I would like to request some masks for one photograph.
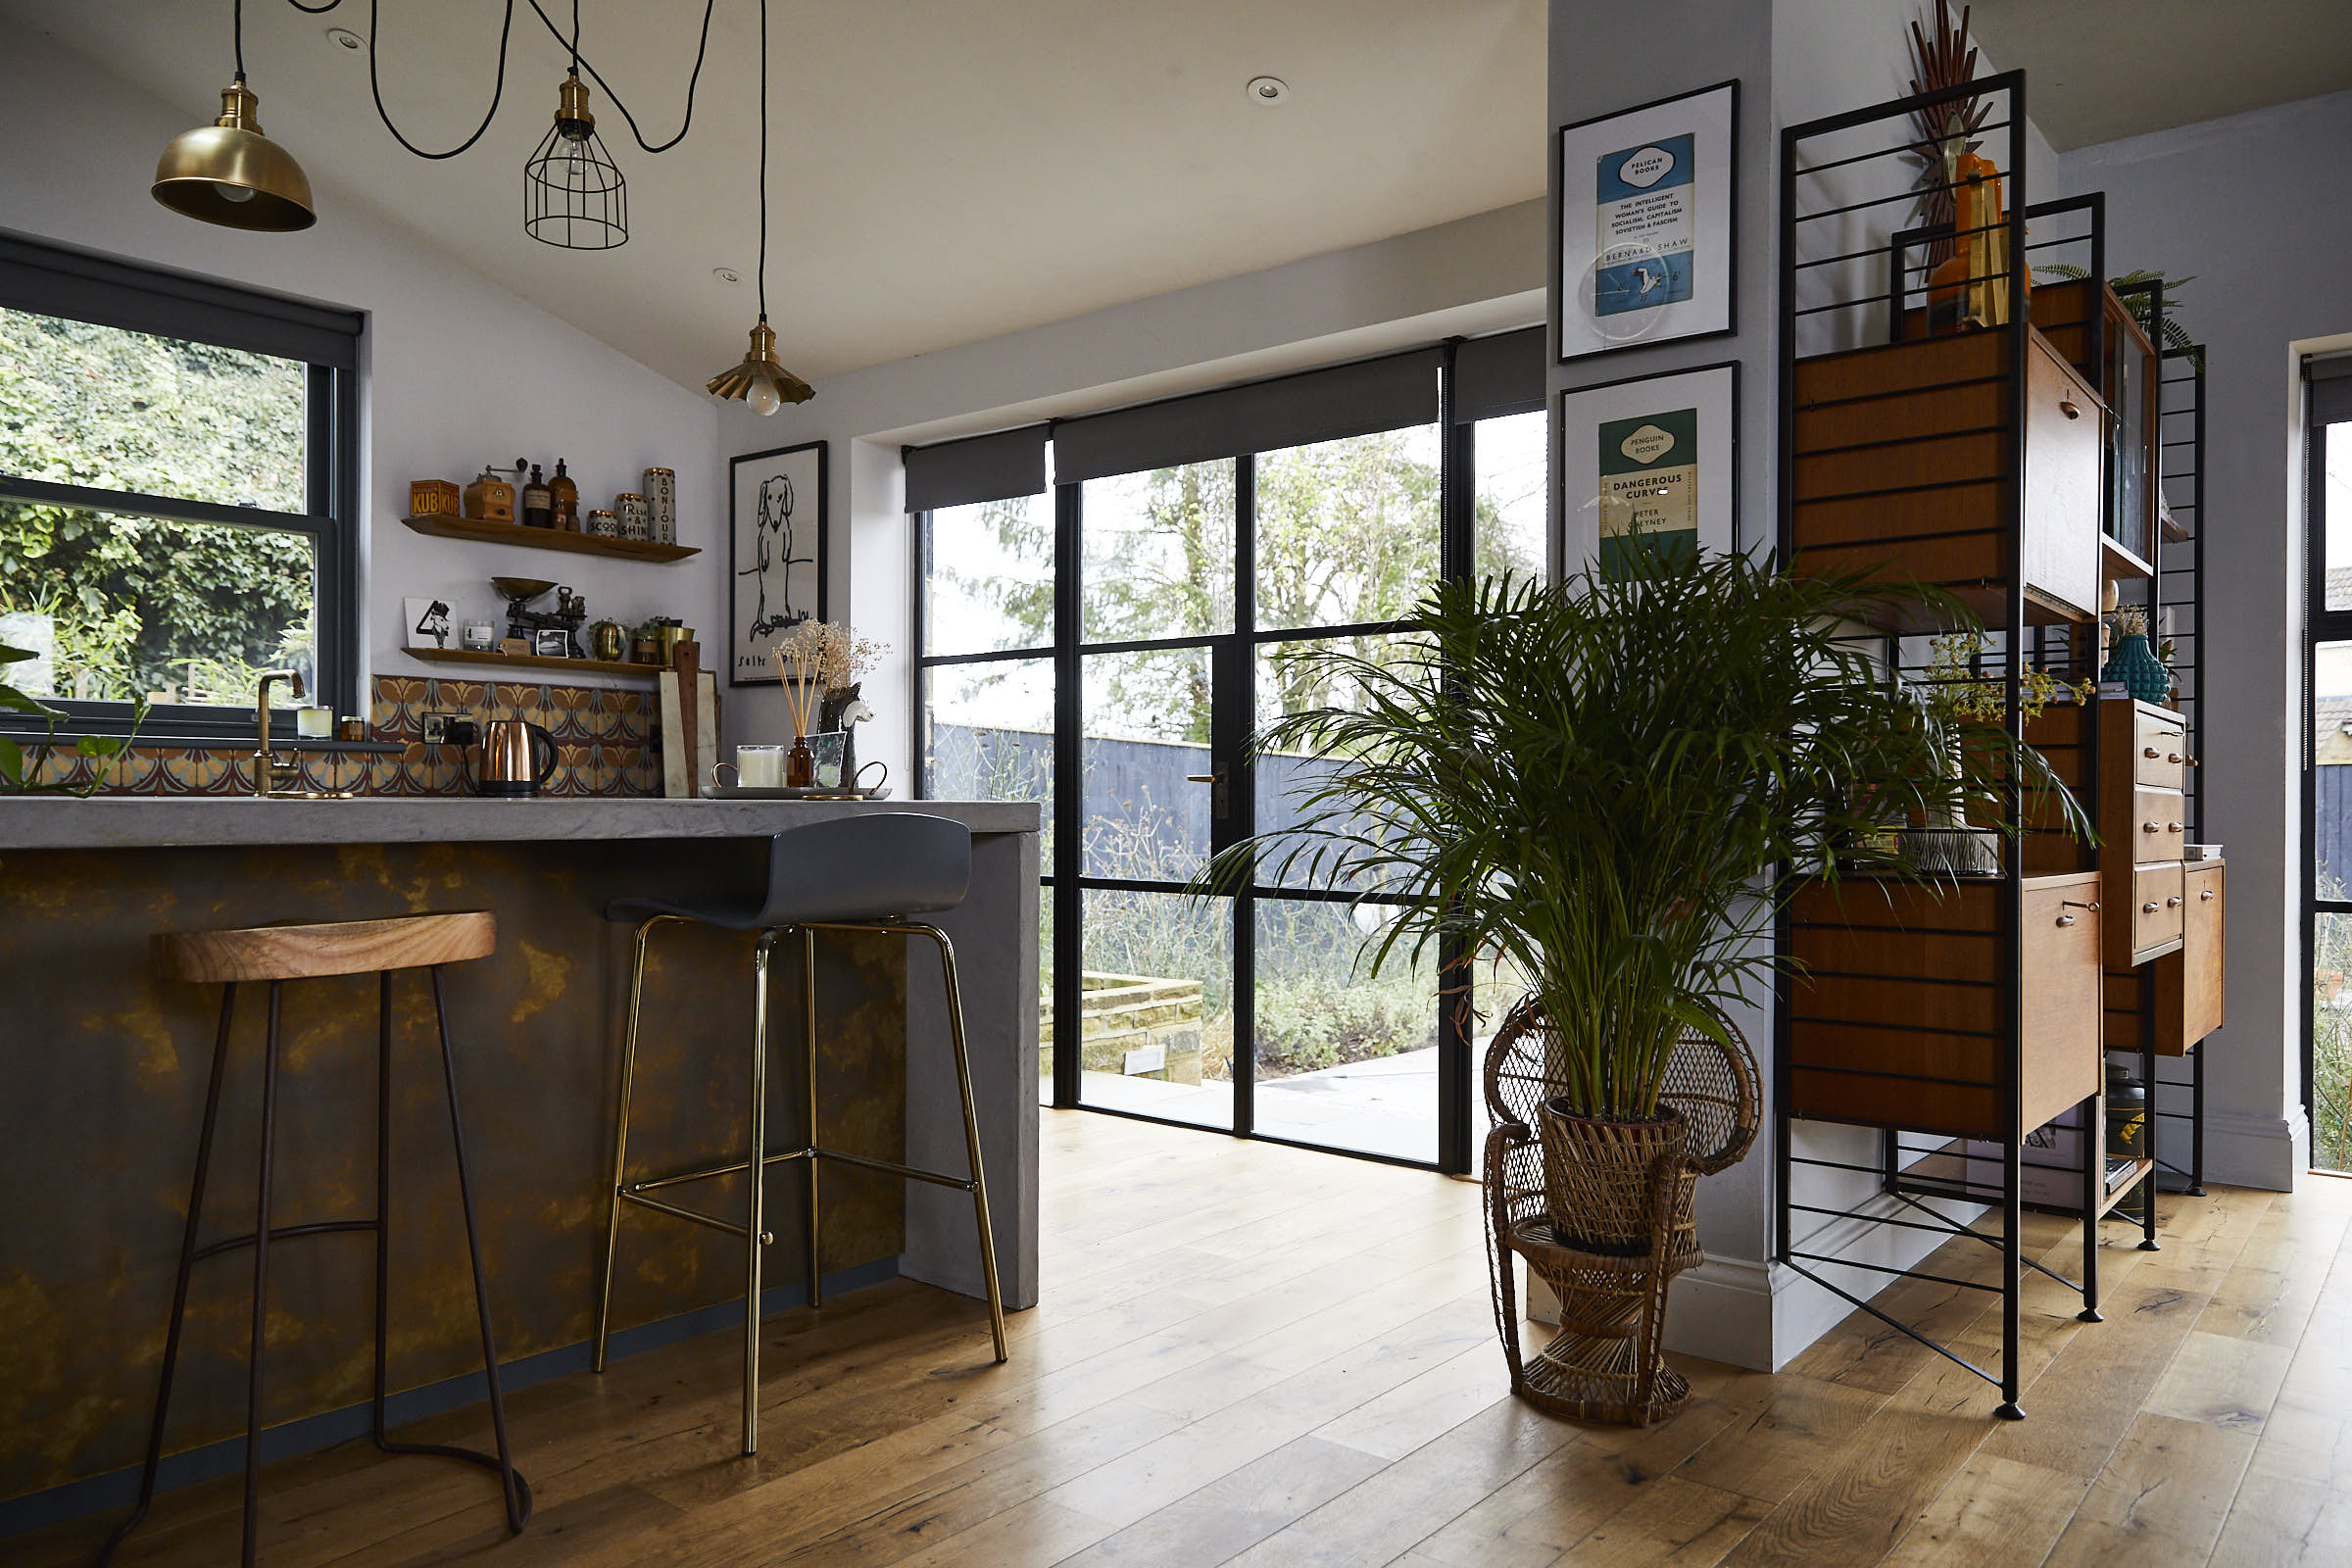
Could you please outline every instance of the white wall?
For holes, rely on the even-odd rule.
[[[867,678],[865,693],[878,716],[859,736],[859,757],[887,760],[894,781],[906,781],[913,741],[908,648],[912,592],[910,528],[904,512],[902,446],[1106,409],[1410,345],[1526,325],[1543,313],[1544,203],[1528,203],[829,379],[811,402],[765,419],[732,407],[721,417],[722,458],[815,439],[831,442],[829,600],[833,616],[892,645],[893,659]],[[789,734],[776,688],[739,691],[726,720],[729,744]]]
[[[0,22],[0,90],[15,107],[0,167],[0,226],[22,234],[366,312],[362,547],[363,674],[456,673],[401,655],[401,598],[431,593],[488,616],[499,604],[486,579],[495,573],[559,579],[587,597],[593,618],[677,612],[706,632],[717,625],[725,552],[716,412],[711,404],[455,263],[417,229],[385,219],[332,188],[316,191],[319,223],[301,234],[249,234],[196,222],[167,211],[148,194],[156,155],[199,117],[156,100],[32,32]],[[666,466],[678,471],[681,540],[707,552],[675,566],[654,566],[419,536],[400,525],[411,478],[469,478],[485,462],[510,463],[519,454],[551,466],[561,455],[580,482],[583,509],[640,486],[644,466]],[[595,266],[595,258],[548,250],[549,267]],[[476,217],[519,222],[516,211]],[[735,345],[711,345],[714,362]]]
[[[2193,277],[2177,314],[2207,349],[2206,586],[2201,758],[2207,837],[2224,842],[2229,861],[2226,1028],[2208,1041],[2208,1171],[2217,1180],[2286,1190],[2306,1167],[2308,1126],[2301,1101],[2301,1024],[2310,985],[2301,967],[2300,878],[2307,852],[2300,823],[2302,565],[2300,416],[2295,345],[2352,331],[2352,206],[2342,199],[2345,156],[2352,147],[2352,93],[2340,93],[2060,155],[2060,181],[2072,190],[2105,189],[2110,271],[2143,267]]]

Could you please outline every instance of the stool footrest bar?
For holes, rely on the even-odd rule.
[[[715,1166],[629,1183],[625,1189],[633,1193],[648,1191],[744,1173],[748,1167],[747,1162],[739,1160]],[[762,1164],[768,1165],[808,1158],[812,1152],[804,1148],[763,1155]]]
[[[974,1190],[976,1184],[968,1178],[958,1178],[899,1163],[820,1147],[804,1152],[843,1163],[923,1181],[968,1193]]]
[[[272,1243],[305,1236],[351,1232],[372,1232],[379,1228],[375,1220],[341,1220],[270,1228],[269,1237]],[[232,1250],[253,1246],[257,1236],[249,1234],[224,1239],[196,1250],[191,1255],[191,1261],[198,1261]]]
[[[745,1225],[705,1214],[645,1196],[630,1188],[618,1190],[619,1197],[639,1205],[684,1220],[741,1237],[749,1233]],[[771,1239],[763,1234],[762,1241]]]

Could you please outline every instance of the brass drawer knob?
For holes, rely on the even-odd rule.
[[[2070,398],[2062,398],[2058,406],[2063,415],[2071,420],[2080,418],[2082,411],[2078,405]]]
[[[2168,762],[2176,764],[2182,763],[2184,760],[2182,755],[2178,753],[2171,753],[2166,755]]]
[[[2159,831],[2159,824],[2154,821],[2147,821],[2142,824],[2142,832],[2153,835]]]
[[[2165,902],[2167,907],[2179,907],[2184,901],[2176,895],[2175,897],[2169,897]]]
[[[2153,913],[2159,911],[2160,906],[2153,901],[2142,903],[2141,909],[2142,913]]]
[[[2158,758],[2160,754],[2158,749],[2154,747],[2144,747],[2142,751],[2142,758],[2152,760]]]
[[[2174,821],[2167,824],[2167,831],[2171,833],[2178,834],[2183,832],[2183,825],[2180,822]]]
[[[2076,924],[2076,916],[2070,913],[2060,913],[2055,920],[2055,924],[2060,927],[2068,927]]]
[[[2201,901],[2211,901],[2215,896],[2214,892],[2209,889],[2201,890],[2199,896]]]

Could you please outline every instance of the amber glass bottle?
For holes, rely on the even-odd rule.
[[[551,494],[548,486],[542,477],[539,466],[534,464],[531,467],[530,475],[521,492],[522,520],[527,527],[546,528],[552,525]]]
[[[564,460],[559,458],[554,474],[549,482],[554,527],[574,532],[579,531],[578,494],[575,481],[568,476]]]

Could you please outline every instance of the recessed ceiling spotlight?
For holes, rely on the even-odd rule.
[[[1289,97],[1290,90],[1286,82],[1278,77],[1270,75],[1260,75],[1252,78],[1247,83],[1246,92],[1250,101],[1262,105],[1278,104]]]
[[[331,26],[325,29],[325,37],[346,51],[360,51],[364,46],[364,40],[357,34],[349,29],[338,26]]]
[[[735,269],[723,266],[712,269],[712,275],[723,284],[738,284],[741,280],[741,274]]]

